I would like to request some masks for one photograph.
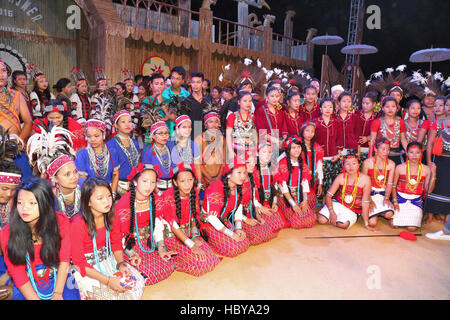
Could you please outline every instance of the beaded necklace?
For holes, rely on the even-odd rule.
[[[377,167],[377,162],[375,157],[373,161],[374,171],[374,177],[379,187],[385,187],[386,183],[387,175],[387,165],[388,161],[387,159],[385,160],[383,172],[380,172],[378,168]],[[383,184],[381,186],[380,184],[381,180],[383,180]]]
[[[179,157],[183,163],[193,163],[193,155],[191,147],[191,140],[189,139],[186,143],[186,147],[182,147],[180,144],[179,140],[177,141],[176,146],[177,152],[178,150]]]
[[[417,188],[421,179],[422,175],[422,171],[423,167],[422,163],[419,164],[417,176],[417,182],[415,179],[411,179],[410,176],[410,166],[409,161],[408,159],[406,163],[407,177],[408,181],[407,188],[412,192],[414,192]]]
[[[105,178],[108,172],[109,166],[110,154],[107,146],[104,144],[103,146],[103,150],[101,154],[97,154],[89,144],[87,147],[87,149],[90,162],[92,168],[95,173],[99,176]]]
[[[264,195],[265,199],[263,200],[269,199],[271,194],[271,177],[270,170],[268,164],[266,164],[266,168],[268,173],[268,187],[267,189],[265,188],[264,177],[261,166],[259,168],[260,174],[262,182],[262,184],[264,191]]]
[[[10,210],[9,203],[5,203],[7,204],[0,204],[0,227],[4,226],[9,223],[9,216]]]
[[[341,199],[342,205],[344,205],[344,201],[352,208],[354,205],[356,200],[356,196],[358,185],[358,183],[360,178],[360,174],[359,171],[351,194],[352,195],[347,195],[346,193],[347,181],[348,177],[348,173],[345,173],[344,185],[342,189]]]
[[[38,296],[41,300],[50,300],[52,297],[55,289],[56,283],[56,277],[57,271],[55,267],[52,267],[53,271],[54,280],[53,281],[53,288],[51,292],[47,294],[42,294],[39,290],[39,288],[44,291],[49,285],[49,279],[50,269],[47,268],[48,277],[46,274],[46,277],[42,280],[37,280],[40,282],[36,283],[34,274],[35,272],[34,268],[32,266],[30,261],[30,257],[28,252],[26,252],[26,271],[28,276],[30,280],[30,282],[34,290]]]
[[[172,161],[170,151],[166,144],[161,148],[155,145],[153,145],[157,157],[163,168],[165,172],[169,172],[171,167]],[[165,161],[162,155],[161,156],[161,151],[164,150],[165,150],[168,155],[167,161],[166,159]]]
[[[115,266],[113,260],[113,255],[111,247],[110,235],[109,231],[106,227],[106,222],[105,220],[106,240],[106,249],[107,261],[109,257],[110,266],[111,264],[111,269],[114,273],[118,271]],[[96,264],[97,265],[100,272],[105,275],[109,276],[113,276],[113,275],[109,273],[107,269],[104,271],[101,267],[98,255],[97,245],[96,243],[95,234],[94,234],[92,239],[94,255]]]
[[[150,232],[151,242],[151,246],[150,250],[146,250],[142,245],[140,240],[138,228],[137,217],[136,207],[135,205],[134,211],[135,231],[137,235],[137,240],[140,250],[145,253],[150,253],[154,251],[155,249],[155,243],[153,235],[153,222],[152,217],[153,213],[152,208],[152,196],[151,194],[149,198],[150,204],[149,208],[150,212]]]
[[[296,202],[298,205],[301,198],[301,182],[302,174],[299,164],[298,167],[298,175],[297,192],[297,200]],[[289,189],[291,190],[293,189],[291,180],[292,178],[292,173],[289,173]],[[291,160],[286,160],[289,161]]]
[[[125,154],[128,160],[129,164],[131,168],[136,167],[139,163],[139,154],[135,145],[133,141],[130,137],[125,137],[127,138],[129,142],[129,146],[128,148],[124,146],[119,135],[117,135],[113,138],[115,138],[119,146]]]
[[[232,210],[230,215],[229,213],[228,220],[229,222],[232,227],[232,229],[233,231],[235,227],[234,222],[234,215],[237,208],[238,194],[237,188],[235,185],[235,202],[233,210]],[[220,216],[222,219],[223,214],[224,214],[228,204],[228,200],[227,198],[223,209]]]
[[[81,205],[81,194],[80,187],[78,184],[72,193],[70,194],[75,193],[73,206],[68,205],[65,200],[66,200],[66,198],[70,196],[64,195],[59,186],[60,185],[56,185],[59,191],[59,195],[58,193],[57,198],[58,209],[63,213],[69,218],[70,218],[80,211]]]

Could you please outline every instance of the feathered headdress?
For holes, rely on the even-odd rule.
[[[142,122],[141,126],[148,132],[151,134],[155,131],[162,127],[167,127],[166,123],[164,122],[162,114],[165,114],[161,106],[162,105],[157,104],[156,99],[147,104],[143,103],[143,108],[144,106],[142,117]]]
[[[111,132],[113,124],[113,116],[115,112],[112,100],[106,95],[105,95],[94,98],[92,101],[92,107],[90,117],[92,119],[101,121],[105,124],[108,131]]]
[[[211,101],[207,103],[206,104],[202,111],[203,115],[203,119],[205,123],[209,118],[218,118],[220,121],[219,107],[218,105]]]
[[[70,71],[71,74],[77,87],[79,85],[81,81],[86,81],[86,78],[84,74],[80,69],[80,68],[73,67]]]
[[[298,69],[289,73],[288,74],[288,81],[283,83],[284,87],[289,90],[293,87],[297,87],[299,90],[299,92],[303,93],[304,89],[309,83],[311,79],[311,77],[309,73],[302,69]]]
[[[219,77],[219,81],[223,82],[224,79],[238,87],[246,81],[247,81],[251,84],[253,88],[260,87],[266,80],[266,75],[264,72],[259,59],[254,63],[251,59],[245,58],[243,62],[241,61],[234,65],[229,64],[223,67],[223,73]]]
[[[94,74],[96,83],[97,83],[102,80],[106,80],[106,76],[104,70],[104,68],[100,66],[99,66],[95,68],[94,69]]]
[[[72,147],[73,144],[71,136],[73,135],[70,131],[61,127],[54,126],[50,128],[41,123],[40,125],[36,125],[40,128],[40,133],[33,134],[29,139],[27,145],[27,152],[29,159],[30,166],[42,173],[46,172],[50,164],[56,159],[62,155],[67,155],[75,157],[76,153]]]
[[[169,112],[174,114],[178,117],[182,115],[190,115],[191,111],[191,108],[189,104],[186,100],[187,99],[177,96],[172,96],[170,99],[164,102],[167,106]]]
[[[412,76],[408,77],[404,71],[407,67],[404,65],[400,65],[395,70],[392,68],[385,68],[385,74],[381,71],[375,73],[371,75],[368,81],[366,81],[366,85],[369,91],[373,90],[377,92],[382,96],[388,96],[392,91],[396,90],[400,91],[403,97],[407,98],[413,95],[417,95],[421,88],[415,83],[411,82]]]
[[[446,85],[443,77],[441,73],[437,71],[434,75],[428,71],[425,78],[420,72],[420,70],[417,71],[413,72],[412,80],[410,81],[418,85],[419,85],[420,89],[417,95],[419,98],[423,98],[427,96],[444,96],[447,90]]]
[[[123,81],[126,82],[124,81],[129,81],[129,80],[133,81],[133,76],[130,70],[125,68],[121,70],[123,71],[122,72],[124,76],[125,77]]]
[[[13,161],[14,158],[20,154],[19,143],[23,144],[23,142],[17,135],[13,134],[9,135],[9,130],[10,129],[6,130],[2,127],[4,126],[0,126],[0,162],[7,161]]]
[[[32,77],[35,82],[39,80],[41,77],[45,77],[45,76],[41,70],[34,64],[31,64],[26,67],[29,69],[29,70]]]

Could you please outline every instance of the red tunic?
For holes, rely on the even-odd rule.
[[[396,121],[391,125],[387,125],[386,135],[385,136],[383,134],[381,128],[381,122],[380,122],[383,118],[384,117],[376,119],[372,122],[372,123],[370,131],[373,132],[377,132],[377,139],[383,136],[387,138],[391,143],[391,148],[399,148],[401,145],[400,137],[400,133],[405,133],[406,131],[406,126],[403,120],[404,119],[395,118],[398,119],[400,127],[399,132],[394,132],[397,131],[395,128]],[[398,135],[398,138],[395,137]]]
[[[425,184],[425,177],[422,175],[421,179],[417,187],[414,191],[411,191],[408,187],[408,179],[406,174],[401,174],[400,173],[399,178],[397,185],[397,191],[402,193],[418,195],[423,195],[425,192],[424,186]],[[413,179],[417,180],[417,175],[410,175],[411,179]],[[413,186],[410,185],[409,186],[412,190]]]
[[[87,226],[81,214],[77,214],[72,220],[70,229],[72,260],[73,264],[79,268],[80,274],[84,277],[86,274],[86,268],[93,268],[88,263],[85,257],[85,254],[90,254],[94,252],[92,239],[89,236]],[[120,228],[120,220],[115,218],[110,231],[111,248],[113,252],[123,249],[122,244],[122,236]],[[98,250],[106,245],[106,228],[104,227],[96,229],[96,245]]]
[[[295,116],[294,119],[288,111],[283,111],[284,115],[288,133],[289,136],[295,135],[300,136],[300,129],[303,123],[302,118],[298,112]]]
[[[176,211],[176,207],[174,191],[173,187],[166,190],[160,197],[165,199],[164,206],[161,211],[162,211],[162,218],[170,224],[176,221],[179,226],[185,225],[189,223],[189,216],[191,217],[190,221],[192,226],[195,226],[194,214],[199,217],[200,208],[198,200],[196,202],[196,211],[193,215],[191,211],[191,206],[189,197],[185,198],[180,198],[180,209],[181,207],[180,219],[178,219]],[[198,198],[198,191],[196,195],[197,200]]]
[[[327,125],[321,116],[313,120],[316,125],[316,141],[322,148],[324,153],[324,157],[328,157],[335,156],[338,150],[337,147],[337,138],[338,134],[336,121],[334,117],[332,117]]]
[[[264,199],[260,199],[259,192],[258,190],[261,188],[261,184],[264,182],[263,191],[264,189],[265,194],[269,195],[270,193],[271,187],[275,185],[276,182],[274,177],[271,173],[270,178],[269,178],[269,171],[264,167],[262,167],[261,170],[263,175],[263,179],[261,178],[261,174],[259,170],[255,169],[253,173],[253,177],[255,185],[256,192],[255,193],[256,198],[259,202],[263,201],[262,205],[269,207],[270,207],[269,201]],[[272,173],[274,171],[273,167],[272,169]],[[270,179],[270,186],[269,184],[269,180]]]
[[[258,134],[261,134],[259,130],[267,130],[267,134],[271,134],[271,128],[273,131],[278,130],[278,134],[281,136],[289,134],[288,133],[284,115],[282,110],[275,109],[275,114],[271,113],[267,105],[266,104],[256,110],[255,111],[254,118],[256,129],[258,130]],[[265,110],[270,121],[268,122],[265,114]]]
[[[373,111],[371,115],[367,120],[362,111],[363,110],[358,110],[355,114],[356,115],[355,119],[357,131],[356,137],[358,142],[360,136],[364,136],[365,137],[370,136],[370,128],[373,121],[377,118],[377,113]],[[369,146],[368,142],[365,143],[359,146],[363,147],[369,147]]]
[[[358,115],[354,114],[348,113],[344,119],[338,114],[336,117],[336,124],[338,133],[336,142],[338,150],[347,149],[358,149],[358,141],[359,137],[357,136],[358,128],[356,124]]]
[[[320,111],[320,107],[318,103],[315,103],[311,111],[306,110],[305,103],[303,103],[302,105],[301,103],[299,110],[299,114],[301,118],[301,123],[303,123],[307,121],[311,121],[321,115]]]
[[[17,288],[19,288],[26,284],[29,280],[26,270],[26,265],[13,265],[8,256],[7,246],[9,238],[9,224],[1,230],[1,244],[5,262],[8,272],[14,281]],[[56,212],[56,216],[61,237],[61,245],[59,253],[59,258],[60,262],[70,262],[71,252],[70,225],[69,219],[63,214],[59,212]],[[40,256],[40,251],[42,247],[42,244],[34,244],[34,260],[31,260],[32,267],[40,264],[44,264]],[[29,259],[32,259],[31,255]]]
[[[224,203],[223,182],[220,180],[214,182],[208,186],[205,192],[203,204],[203,210],[208,214],[219,218],[227,216],[234,208],[235,203],[237,194],[230,194],[227,200],[227,206],[222,214],[222,210]],[[236,208],[240,205],[238,201]]]
[[[387,180],[389,176],[390,170],[386,170],[386,174],[384,171],[384,166],[380,168],[377,168],[377,172],[375,174],[374,169],[370,169],[368,170],[368,174],[371,179],[371,181],[372,187],[377,188],[386,188],[386,184],[384,182],[385,180],[387,184]],[[375,178],[381,175],[385,176],[384,177],[384,178],[380,180],[380,182]]]
[[[348,205],[342,198],[342,194],[343,184],[336,193],[335,196],[335,200],[342,204],[347,208],[358,214],[362,214],[362,202],[363,188],[361,187],[357,187],[356,195],[356,199],[352,207],[352,202]],[[344,197],[348,195],[352,195],[352,191],[354,190],[354,185],[347,185],[346,188],[345,192]]]

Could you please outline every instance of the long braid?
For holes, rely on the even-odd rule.
[[[134,222],[135,212],[135,207],[136,191],[134,183],[130,182],[130,217],[129,234],[125,244],[125,247],[129,250],[133,248],[136,242],[136,241],[133,236],[134,231],[134,227],[135,221]]]
[[[69,119],[68,121],[68,116],[66,115],[64,115],[62,125],[63,128],[69,130],[68,123]]]
[[[174,184],[173,183],[174,195],[175,202],[176,208],[176,214],[178,221],[178,223],[181,223],[181,202],[180,195],[178,187]]]
[[[148,239],[147,240],[147,245],[150,249],[151,247],[151,239],[153,236],[155,227],[156,213],[156,204],[154,195],[152,195],[151,198],[152,199],[150,205],[152,209],[151,211],[152,213],[151,222],[150,220],[149,225],[150,227],[152,223],[153,225],[153,230],[150,229],[150,235]]]
[[[265,198],[265,194],[263,180],[263,175],[261,170],[261,166],[258,159],[257,165],[257,169],[260,175],[260,186],[258,189],[258,193],[259,197],[262,202],[261,204],[264,202]],[[270,194],[269,199],[269,203],[271,207],[273,203],[273,199],[275,195],[275,189],[273,185],[269,185]],[[269,169],[268,175],[271,176],[271,163],[269,161],[268,167],[268,171]]]
[[[289,180],[291,180],[292,176],[293,169],[292,160],[290,156],[291,145],[289,145],[286,151],[287,163],[288,170],[289,174]],[[303,164],[302,158],[302,155],[300,155],[297,160],[298,162],[298,167],[299,173],[298,173],[301,177]],[[300,190],[300,199],[297,200],[300,202],[303,200],[303,194],[302,190],[301,181],[298,187]],[[291,193],[291,191],[288,187],[289,194],[290,194],[292,198],[294,198]],[[302,147],[303,150],[303,148],[302,144],[298,144]]]
[[[194,186],[191,190],[190,195],[190,200],[191,212],[193,216],[194,220],[195,226],[200,233],[200,235],[204,240],[204,233],[201,232],[200,227],[200,226],[197,215],[197,203],[196,198],[197,200],[195,188]]]
[[[223,179],[222,177],[223,185],[224,200],[224,204],[222,207],[220,211],[220,215],[225,210],[228,204],[228,199],[230,195],[230,190],[228,184],[228,176],[226,175],[224,175]],[[220,216],[219,218],[223,223],[226,219],[226,217],[224,217]]]
[[[248,173],[248,176],[250,184],[251,201],[251,205],[249,206],[249,210],[251,210],[251,212],[255,212],[253,197],[255,186],[254,180],[253,173]],[[240,194],[241,198],[242,200],[242,196]],[[253,218],[252,215],[251,218]]]

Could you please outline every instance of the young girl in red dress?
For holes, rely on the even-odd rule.
[[[352,97],[351,93],[344,91],[339,95],[338,100],[339,106],[339,110],[336,116],[336,121],[338,133],[337,138],[337,147],[341,154],[341,155],[345,155],[348,153],[357,153],[358,146],[357,127],[357,118],[356,114],[349,112],[352,105]]]
[[[198,277],[213,270],[219,264],[220,260],[215,254],[213,249],[202,237],[200,233],[199,217],[200,211],[198,192],[195,188],[197,184],[194,172],[193,165],[189,166],[180,162],[174,170],[173,180],[173,187],[165,191],[161,197],[164,201],[164,206],[162,212],[163,217],[166,222],[164,236],[165,234],[165,243],[168,249],[178,253],[174,260],[175,264],[176,270]]]
[[[324,178],[322,190],[323,196],[332,184],[334,180],[341,171],[341,160],[340,162],[337,146],[337,137],[339,133],[337,129],[337,123],[334,114],[334,101],[331,97],[322,99],[320,104],[321,116],[315,119],[316,129],[315,141],[322,149],[324,154],[323,161],[323,170]]]
[[[285,143],[285,157],[279,161],[279,171],[276,178],[281,187],[281,192],[284,197],[284,201],[279,201],[280,212],[282,212],[292,228],[299,229],[307,227],[311,227],[315,224],[316,218],[314,211],[309,208],[308,201],[308,194],[310,191],[309,184],[311,177],[308,167],[303,161],[302,153],[306,152],[303,148],[300,138],[294,136],[287,139]],[[289,202],[289,208],[287,205]]]
[[[368,92],[363,96],[362,102],[361,109],[356,112],[357,137],[358,141],[358,149],[360,155],[363,161],[372,155],[369,155],[370,128],[372,123],[377,117],[378,113],[374,111],[375,104],[377,103],[377,94],[374,92]]]
[[[363,164],[361,172],[368,175],[370,177],[372,186],[371,193],[371,201],[369,209],[369,225],[375,228],[379,215],[387,219],[391,219],[393,215],[393,206],[390,201],[390,197],[392,189],[395,169],[395,164],[392,160],[388,159],[390,148],[389,139],[381,137],[375,141],[375,155],[365,160]]]
[[[301,118],[301,122],[310,121],[320,116],[320,108],[317,102],[318,98],[318,91],[313,85],[309,85],[304,88],[304,94],[305,100],[300,106],[299,110],[299,114]]]
[[[243,184],[242,191],[243,196],[242,201],[243,208],[246,219],[244,219],[243,228],[248,238],[251,245],[257,245],[261,243],[269,241],[276,237],[277,234],[274,233],[272,228],[265,220],[262,216],[260,211],[257,207],[259,203],[259,199],[255,182],[254,175],[256,163],[256,157],[251,153],[246,156],[246,164],[247,178]]]
[[[69,271],[71,252],[71,245],[69,233],[70,224],[68,219],[64,214],[53,211],[54,197],[50,183],[44,179],[33,177],[24,181],[18,188],[13,199],[10,221],[1,231],[0,242],[8,272],[14,282],[12,300],[80,300],[78,289],[71,288],[66,284],[71,283],[67,279]]]
[[[321,224],[330,224],[343,229],[349,229],[357,220],[360,214],[364,222],[365,228],[373,232],[377,230],[369,225],[369,210],[371,186],[370,178],[366,175],[360,172],[359,167],[359,158],[353,154],[349,154],[344,157],[343,164],[343,172],[335,180],[325,196],[325,201],[326,205],[319,211],[318,222]]]
[[[395,212],[393,218],[390,222],[392,227],[406,227],[408,231],[413,232],[421,227],[423,212],[423,197],[434,189],[436,177],[436,170],[435,166],[428,167],[427,165],[422,164],[422,147],[420,143],[416,142],[410,142],[406,149],[407,159],[406,163],[398,165],[395,170],[394,183],[392,195]]]
[[[134,267],[139,268],[140,258],[130,260],[130,265],[125,260],[123,254],[121,224],[121,218],[114,215],[112,191],[105,179],[93,177],[84,181],[81,193],[81,202],[82,214],[78,214],[72,221],[70,233],[72,253],[72,261],[76,269],[73,274],[82,300],[137,300],[141,299],[145,284],[144,278]]]
[[[403,119],[402,119],[396,115],[398,104],[395,98],[388,96],[382,100],[382,108],[383,114],[380,118],[373,120],[371,127],[371,138],[372,144],[377,138],[384,137],[390,141],[391,150],[389,156],[390,159],[394,161],[397,165],[401,163],[401,150],[406,148],[407,144],[406,135],[406,127]]]
[[[300,128],[303,122],[303,118],[299,115],[299,110],[301,98],[299,92],[295,91],[290,91],[287,96],[286,99],[288,107],[288,111],[284,111],[285,121],[287,126],[288,136],[295,135],[300,136]]]
[[[303,144],[303,148],[307,152],[302,153],[303,161],[308,167],[309,172],[311,172],[311,178],[309,187],[310,191],[308,195],[308,203],[310,210],[315,210],[318,197],[322,195],[323,189],[323,181],[324,177],[323,172],[323,158],[324,154],[320,145],[315,142],[316,136],[316,126],[314,122],[306,121],[301,128],[301,137]]]
[[[243,197],[242,192],[242,186],[247,175],[244,159],[235,158],[231,169],[228,164],[223,167],[223,175],[221,179],[210,184],[206,190],[200,218],[200,230],[206,233],[207,241],[219,255],[230,257],[234,257],[244,252],[249,248],[250,244],[249,240],[245,232],[242,228],[242,223],[245,218],[243,213],[242,202]]]
[[[119,221],[121,234],[125,244],[125,261],[133,261],[138,257],[142,260],[137,269],[146,276],[146,285],[151,285],[163,280],[170,276],[175,269],[175,261],[172,257],[176,252],[166,248],[163,235],[164,229],[163,209],[165,208],[165,199],[157,195],[155,191],[155,186],[157,178],[161,174],[158,165],[154,166],[141,163],[139,166],[134,168],[128,177],[130,181],[130,191],[123,196],[117,203],[115,207],[115,212],[116,216]]]

